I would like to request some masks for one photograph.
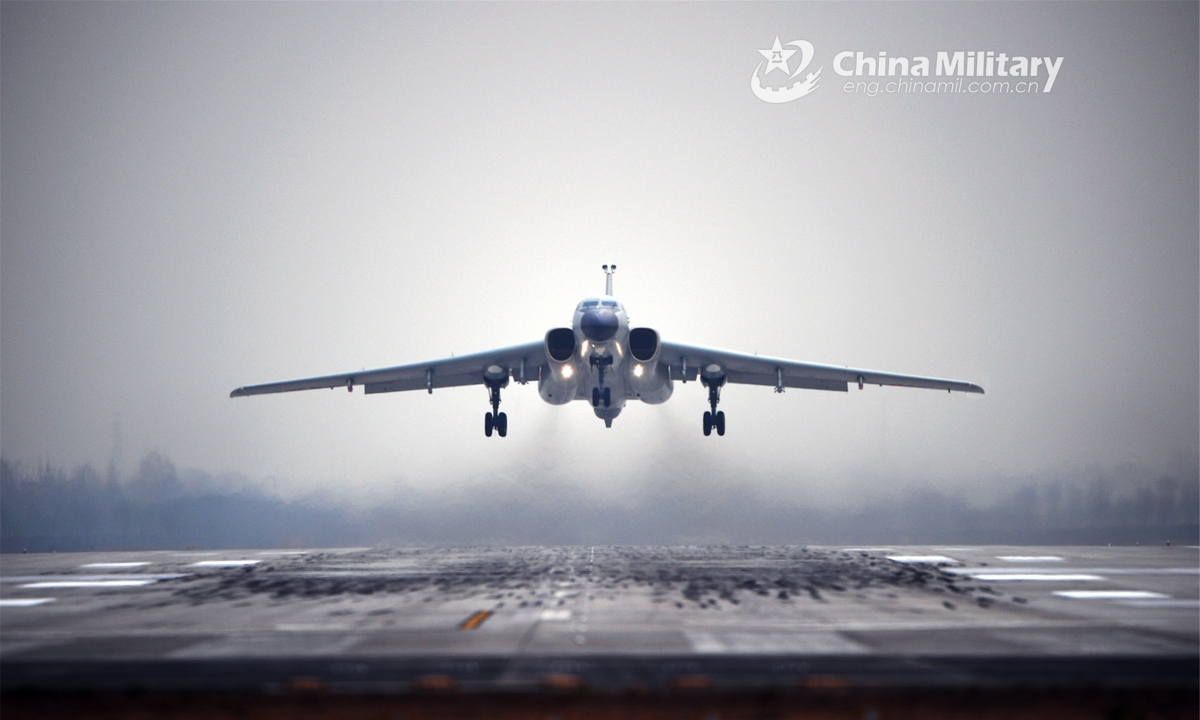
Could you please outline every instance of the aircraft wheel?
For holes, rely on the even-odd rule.
[[[485,415],[485,434],[487,437],[491,437],[493,432],[494,424],[493,416],[491,412],[487,412]]]
[[[594,387],[592,395],[592,403],[593,407],[598,407],[600,402],[600,391],[598,387]]]
[[[703,431],[705,436],[709,436],[711,433],[713,425],[712,424],[712,415],[710,411],[705,411],[703,418]]]
[[[497,431],[500,437],[505,437],[507,433],[507,417],[506,413],[502,412],[496,416],[495,422]]]
[[[725,414],[723,411],[719,411],[716,415],[715,422],[717,432],[719,436],[723,436],[725,433]]]
[[[611,400],[611,388],[607,387],[603,389],[603,403],[606,408],[610,406]]]

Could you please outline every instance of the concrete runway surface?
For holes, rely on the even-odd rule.
[[[800,706],[812,717],[895,717],[901,704],[911,716],[948,717],[967,706],[1013,716],[1057,707],[1057,716],[1092,717],[1132,708],[1143,717],[1195,717],[1200,648],[1200,556],[1196,547],[596,547],[554,548],[444,548],[114,552],[0,556],[0,682],[6,714],[48,716],[104,707],[128,715],[151,698],[191,698],[168,714],[198,712],[216,696],[242,698],[250,715],[303,696],[295,714],[327,709],[335,717],[354,705],[359,716],[402,717],[497,717],[636,716],[638,707],[656,717],[737,717],[752,704],[759,715],[784,717]]]

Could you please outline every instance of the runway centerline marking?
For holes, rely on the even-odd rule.
[[[1074,599],[1107,599],[1122,600],[1145,599],[1167,599],[1171,596],[1161,593],[1136,590],[1097,590],[1093,591],[1083,590],[1076,590],[1072,591],[1055,591],[1053,595]]]
[[[0,599],[0,607],[26,607],[35,606],[56,601],[56,598],[25,598],[23,599]]]
[[[79,567],[83,568],[115,569],[141,567],[150,565],[149,561],[140,561],[138,562],[100,562],[84,564]]]
[[[154,583],[156,579],[138,579],[136,580],[69,580],[36,582],[23,584],[18,587],[35,589],[42,588],[103,588],[144,586]]]
[[[959,561],[943,555],[896,555],[894,556],[887,556],[887,559],[897,562],[904,563],[913,563],[934,564],[947,563],[958,564]]]
[[[1079,573],[1026,573],[1004,572],[986,572],[982,573],[970,573],[969,576],[976,580],[991,581],[1036,581],[1059,582],[1094,581],[1104,580],[1105,578],[1099,575]]]
[[[72,574],[38,575],[0,577],[0,583],[23,583],[49,581],[63,581],[86,580],[90,581],[107,580],[145,579],[160,580],[175,579],[189,576],[185,573],[181,574],[122,574],[115,573],[111,574]]]
[[[980,573],[1012,574],[1021,573],[1061,574],[1081,573],[1109,575],[1195,575],[1200,574],[1200,568],[1115,568],[1073,567],[1044,567],[1003,567],[999,568],[981,567],[945,568],[945,572],[953,574],[974,576]]]
[[[190,566],[197,567],[242,567],[257,564],[263,561],[256,559],[238,559],[236,560],[211,560],[194,562]]]

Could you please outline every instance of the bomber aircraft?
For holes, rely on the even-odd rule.
[[[230,393],[235,397],[313,389],[363,386],[366,394],[462,386],[483,384],[488,389],[492,410],[485,414],[484,434],[507,436],[507,414],[499,410],[501,391],[512,379],[523,385],[536,379],[542,400],[557,406],[576,400],[590,401],[596,416],[609,428],[629,400],[659,405],[672,397],[674,381],[699,381],[707,390],[711,409],[703,413],[703,433],[725,435],[725,412],[717,410],[721,391],[727,383],[771,386],[780,394],[786,387],[846,392],[849,384],[902,386],[983,394],[983,387],[967,382],[887,373],[772,358],[662,340],[654,328],[630,328],[625,307],[612,296],[612,277],[616,265],[603,265],[606,276],[606,295],[586,298],[576,306],[571,327],[550,328],[542,340],[491,351],[379,369],[241,387]]]

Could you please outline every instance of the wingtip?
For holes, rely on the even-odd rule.
[[[244,396],[243,388],[237,388],[231,392],[229,397],[231,398]]]

